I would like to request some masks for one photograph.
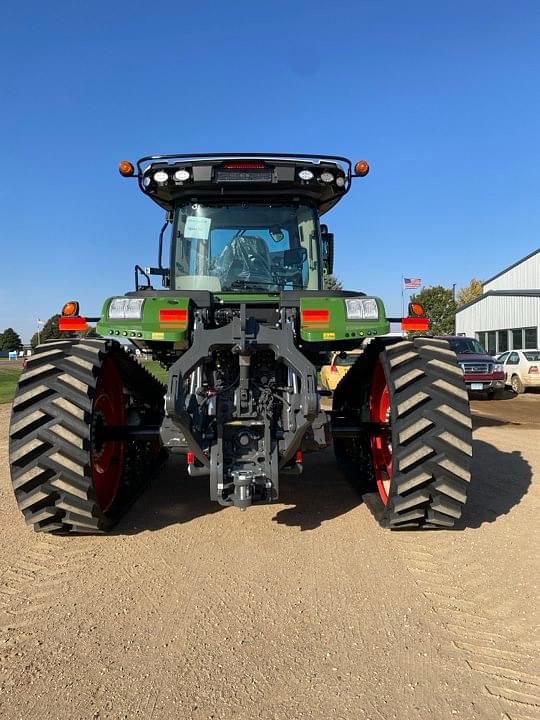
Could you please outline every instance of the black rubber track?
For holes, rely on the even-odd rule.
[[[390,417],[393,466],[388,503],[384,505],[376,489],[367,434],[359,440],[336,440],[335,445],[337,459],[355,465],[357,472],[368,485],[364,499],[382,526],[396,529],[406,527],[452,527],[461,514],[467,497],[472,457],[472,425],[467,391],[455,354],[444,339],[418,337],[410,340],[374,340],[338,386],[334,395],[333,409],[341,416],[353,420],[369,420],[368,410],[369,394],[373,370],[378,359],[382,361],[390,394]]]
[[[123,380],[124,388],[157,424],[162,413],[164,386],[133,359],[115,341],[102,339],[55,340],[39,346],[21,375],[13,404],[9,434],[11,478],[17,502],[28,524],[32,524],[37,531],[58,532],[99,532],[109,529],[119,518],[139,493],[151,469],[150,464],[156,464],[155,453],[151,455],[141,443],[128,443],[121,488],[110,510],[105,515],[97,503],[92,482],[91,465],[93,400],[100,371],[106,358],[113,358]]]

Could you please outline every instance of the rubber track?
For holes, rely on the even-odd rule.
[[[106,357],[113,357],[123,378],[125,391],[158,412],[163,403],[164,386],[126,353],[117,342],[103,339],[55,340],[39,346],[21,375],[13,404],[9,434],[11,477],[17,503],[27,522],[39,531],[82,532],[101,532],[111,527],[134,499],[140,483],[132,483],[133,463],[127,463],[119,497],[107,514],[103,513],[96,500],[92,483],[90,460],[93,399],[100,370]]]
[[[393,470],[388,503],[385,507],[378,493],[373,491],[373,484],[364,499],[383,527],[452,527],[460,516],[467,497],[472,457],[472,425],[467,391],[455,354],[444,339],[418,337],[411,340],[393,341],[376,340],[371,342],[364,353],[338,386],[334,396],[334,410],[345,416],[367,420],[366,413],[370,380],[378,356],[383,363],[391,399],[391,438],[393,454]],[[366,461],[356,453],[356,462]]]

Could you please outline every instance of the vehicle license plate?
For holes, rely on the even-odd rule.
[[[483,390],[483,383],[471,383],[471,390]]]

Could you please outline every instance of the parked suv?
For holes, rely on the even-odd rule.
[[[489,399],[500,398],[504,390],[505,382],[503,367],[500,362],[490,355],[486,351],[479,341],[473,338],[458,336],[444,336],[451,348],[458,355],[458,362],[463,370],[465,382],[469,391],[476,392],[486,392]]]

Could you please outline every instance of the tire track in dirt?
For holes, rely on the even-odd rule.
[[[69,591],[72,582],[77,582],[86,565],[86,560],[91,549],[68,549],[61,541],[47,535],[32,546],[19,548],[16,560],[6,566],[0,580],[1,592],[3,600],[0,612],[0,642],[6,647],[13,647],[25,641],[32,636],[34,627],[39,631],[51,618],[58,619],[66,609],[63,602],[59,602]],[[28,533],[30,542],[35,541],[36,535]]]
[[[537,521],[540,505],[537,486],[534,482],[534,468],[538,466],[538,452],[533,435],[525,434],[522,428],[504,426],[490,429],[481,428],[475,432],[476,454],[470,501],[464,512],[464,528],[457,532],[417,533],[398,536],[398,546],[410,574],[435,611],[433,619],[444,642],[448,661],[473,673],[484,696],[494,702],[500,717],[509,720],[538,720],[540,716],[540,644],[538,628],[540,618],[536,581],[540,572]],[[519,486],[525,494],[519,497]]]
[[[499,600],[489,589],[489,581],[482,567],[475,563],[459,568],[459,572],[455,572],[455,565],[445,557],[445,547],[437,547],[429,540],[417,538],[401,544],[409,570],[424,595],[432,604],[446,637],[448,656],[464,664],[482,678],[483,691],[501,703],[501,711],[508,711],[513,719],[512,710],[523,710],[534,711],[533,716],[540,719],[540,675],[534,672],[538,655],[533,652],[532,644],[522,642],[522,638],[530,633],[529,623],[515,613],[515,604]],[[424,558],[430,557],[430,563],[419,559],[418,547],[424,547]],[[412,541],[415,549],[406,548]],[[431,544],[431,552],[426,548]]]

